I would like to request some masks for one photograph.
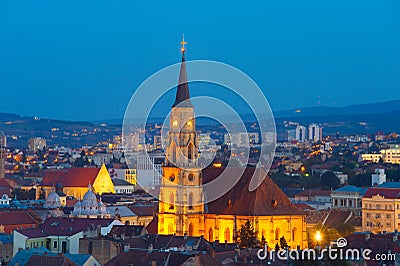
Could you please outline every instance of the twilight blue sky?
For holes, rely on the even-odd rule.
[[[228,63],[244,71],[258,83],[266,95],[273,110],[278,110],[315,105],[336,106],[400,99],[400,0],[325,0],[237,1],[107,1],[1,0],[0,5],[0,90],[2,94],[0,112],[16,113],[24,115],[75,120],[96,120],[122,117],[129,100],[136,87],[154,72],[180,60],[179,43],[183,32],[187,41],[187,60],[208,59]]]

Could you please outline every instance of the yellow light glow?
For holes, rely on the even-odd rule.
[[[185,42],[184,38],[184,34],[182,37],[181,46],[182,44],[181,51],[183,54],[185,51],[185,44],[187,44],[187,42]]]
[[[315,235],[315,240],[317,241],[321,241],[322,240],[322,236],[320,231],[317,231]]]
[[[192,126],[192,122],[190,121],[187,122],[188,126],[192,127],[190,126]]]
[[[173,120],[173,125],[174,127],[178,126],[178,121],[177,120]]]
[[[222,164],[220,163],[215,163],[214,162],[213,167],[217,168],[221,168],[222,166]]]

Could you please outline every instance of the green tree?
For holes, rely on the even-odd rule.
[[[257,240],[253,225],[252,224],[249,220],[244,224],[243,224],[239,232],[239,236],[238,243],[239,241],[239,246],[245,248],[249,248],[256,247],[257,243]]]
[[[260,241],[260,246],[259,244],[260,248],[264,248],[267,243],[267,242],[265,238],[263,234]]]
[[[283,235],[280,239],[280,247],[283,249],[285,249],[289,247],[285,238],[284,237]]]
[[[321,182],[323,186],[323,188],[328,189],[335,189],[339,188],[340,184],[340,181],[333,172],[327,171],[321,177]]]

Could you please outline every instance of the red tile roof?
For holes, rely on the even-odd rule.
[[[317,210],[311,206],[307,204],[301,203],[296,203],[295,206],[300,209],[303,210]]]
[[[95,229],[98,225],[102,227],[106,227],[110,225],[115,219],[93,218],[48,218],[43,224],[36,228],[18,230],[18,232],[31,238],[44,237],[44,236],[57,235],[70,236],[75,234],[79,232],[87,230],[89,228]]]
[[[277,215],[304,215],[303,211],[294,206],[288,198],[267,174],[264,170],[255,168],[247,167],[241,177],[231,190],[230,190],[221,197],[207,204],[208,213],[215,214],[255,215],[262,215],[266,216]],[[228,175],[237,173],[241,169],[233,168],[220,168],[208,167],[202,170],[203,183],[208,183],[216,178],[226,169]],[[249,185],[254,173],[264,179],[257,189],[249,192]]]
[[[0,224],[5,226],[6,225],[10,225],[29,224],[36,224],[39,222],[31,216],[27,211],[7,211],[5,212],[0,212]]]
[[[158,205],[141,205],[143,206],[137,205],[131,205],[133,206],[129,206],[130,210],[136,214],[138,216],[153,216],[155,211],[158,209]]]
[[[52,186],[56,184],[67,171],[68,170],[62,169],[64,170],[50,170],[46,171],[42,180],[42,185],[45,186]]]
[[[158,234],[158,216],[154,216],[153,220],[146,226],[146,229],[149,234]]]
[[[12,189],[12,187],[9,182],[5,179],[4,178],[0,178],[0,188],[3,189]]]
[[[339,225],[347,223],[353,215],[353,213],[349,210],[330,210],[330,211],[327,216],[324,220],[323,223],[326,227],[330,228],[335,227]]]
[[[329,190],[313,189],[308,189],[310,190],[305,190],[294,196],[304,196],[308,197],[323,196],[328,196],[333,192]]]
[[[42,181],[42,186],[52,186],[59,182],[65,187],[87,187],[89,183],[93,184],[101,168],[71,168],[66,171],[62,170],[50,171],[46,172]]]
[[[384,188],[372,187],[368,189],[364,196],[364,198],[372,198],[372,196],[378,195],[382,196],[386,198],[392,199],[396,199],[400,198],[400,188]]]
[[[66,266],[79,265],[74,262],[62,254],[56,255],[56,256],[52,254],[47,254],[43,255],[32,255],[29,259],[26,265],[26,266],[47,265],[53,265]]]

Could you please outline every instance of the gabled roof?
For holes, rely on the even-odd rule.
[[[372,198],[372,196],[375,196],[379,194],[379,195],[385,197],[383,198],[396,199],[400,198],[400,188],[386,188],[372,187],[368,189],[364,196],[364,198]]]
[[[30,224],[35,225],[33,224],[38,224],[39,221],[38,221],[27,212],[29,211],[9,211],[5,212],[0,212],[0,224],[5,226],[6,225],[17,225]]]
[[[66,169],[61,169],[63,170],[49,170],[45,171],[42,181],[42,185],[45,186],[55,186],[58,181],[59,183],[59,181],[63,175],[65,175],[67,171]]]
[[[128,252],[123,252],[118,255],[104,265],[110,266],[114,265],[118,266],[123,265],[130,265],[134,266],[151,265],[152,262],[155,262],[155,265],[164,265],[168,261],[168,265],[181,265],[191,257],[189,255],[185,255],[177,252],[162,252],[154,251],[150,253],[145,250],[131,250]]]
[[[130,186],[134,187],[134,185],[130,183],[125,180],[117,178],[113,178],[112,181],[114,186]]]
[[[274,215],[304,215],[303,211],[294,206],[286,195],[282,191],[272,180],[263,169],[259,169],[247,167],[238,182],[226,193],[221,197],[207,204],[208,213],[213,214],[223,214],[246,215],[256,216],[259,215],[267,216]],[[221,168],[207,167],[202,170],[203,183],[208,183],[216,178],[226,169],[234,173],[241,170],[235,168]],[[254,173],[257,176],[265,178],[256,190],[249,191],[249,185]]]
[[[346,185],[348,186],[344,186],[333,191],[334,192],[352,192],[357,193],[361,195],[364,195],[366,193],[367,189],[367,188],[358,187],[351,185]]]
[[[316,210],[315,208],[307,204],[303,203],[295,203],[295,206],[301,210]]]
[[[51,254],[43,254],[39,255],[39,254],[32,255],[26,264],[26,266],[47,265],[71,266],[76,266],[78,265],[62,254],[53,254],[49,253]]]
[[[158,209],[158,205],[132,205],[128,207],[138,216],[153,216],[154,212]]]
[[[76,265],[80,266],[84,266],[86,262],[90,259],[91,255],[89,254],[75,254],[67,253],[63,255],[69,259],[69,260],[73,261]]]
[[[108,213],[112,216],[117,215],[117,214],[121,217],[130,217],[137,216],[133,211],[126,206],[108,206],[106,207],[107,213]]]
[[[131,238],[124,242],[130,243],[130,248],[144,249],[148,248],[149,244],[153,244],[153,249],[162,250],[169,249],[186,247],[191,246],[193,250],[201,251],[205,251],[210,250],[211,244],[205,240],[203,236],[196,237],[190,236],[184,237],[186,236],[165,235],[151,234],[147,234],[138,238]]]
[[[323,222],[324,225],[329,228],[338,226],[338,225],[347,223],[349,220],[353,215],[353,213],[349,210],[330,210],[328,214],[325,218]]]
[[[31,257],[32,256],[36,254],[40,254],[51,253],[50,250],[49,250],[44,247],[38,247],[40,248],[23,249],[19,250],[16,254],[12,259],[8,265],[10,266],[19,265],[26,265],[28,261]]]
[[[109,234],[109,235],[113,237],[115,234],[117,237],[121,237],[123,235],[122,234],[127,237],[132,237],[139,236],[145,232],[145,227],[142,225],[116,225],[115,227],[114,225]]]
[[[101,168],[71,168],[66,171],[64,170],[48,171],[46,172],[42,181],[42,186],[52,186],[59,182],[65,187],[87,187],[89,183],[93,184]]]
[[[12,189],[12,187],[9,182],[5,179],[4,178],[0,178],[0,189],[8,189],[8,190]]]
[[[400,188],[400,182],[385,182],[379,185],[378,186],[378,187],[385,188]]]
[[[146,227],[147,232],[150,234],[157,234],[158,232],[158,216],[156,215]]]
[[[70,236],[75,234],[79,232],[87,230],[89,228],[94,229],[98,226],[105,227],[109,226],[115,219],[93,218],[59,218],[53,217],[47,219],[43,224],[36,228],[28,229],[16,230],[20,233],[30,238],[36,238],[49,236],[54,235]]]
[[[331,192],[330,190],[313,189],[309,189],[301,192],[294,196],[306,196],[310,197],[321,196],[330,196]]]

